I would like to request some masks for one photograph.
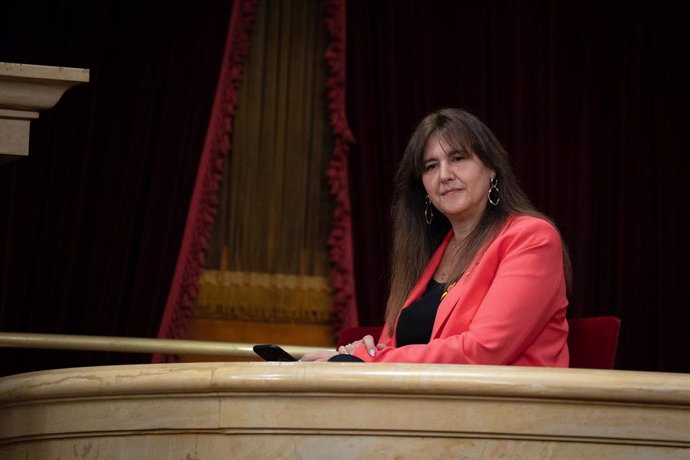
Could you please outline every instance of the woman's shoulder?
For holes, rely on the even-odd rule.
[[[526,236],[560,240],[560,234],[552,222],[540,217],[529,215],[513,215],[508,218],[506,225],[501,233],[505,236]]]
[[[507,219],[499,232],[492,240],[481,257],[485,257],[498,263],[509,254],[518,254],[533,250],[546,251],[540,255],[549,254],[554,255],[561,254],[562,244],[559,232],[549,220],[537,216],[527,215],[510,215]]]

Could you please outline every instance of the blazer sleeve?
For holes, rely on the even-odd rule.
[[[546,221],[538,220],[542,224],[533,224],[498,242],[499,246],[492,257],[499,258],[495,276],[486,280],[490,285],[466,331],[456,334],[433,339],[427,344],[416,344],[398,348],[390,347],[380,351],[372,359],[361,346],[354,353],[364,361],[377,362],[434,363],[479,364],[510,364],[526,350],[560,308],[564,309],[567,304],[563,271],[562,246],[560,236],[555,228]],[[452,322],[454,318],[452,312],[447,321]],[[463,308],[462,301],[455,308]]]

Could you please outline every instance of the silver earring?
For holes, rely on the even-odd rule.
[[[499,201],[500,201],[499,190],[497,186],[498,185],[498,181],[496,177],[492,177],[490,180],[490,188],[488,194],[488,200],[490,204],[494,206],[498,205]]]
[[[431,224],[434,216],[433,214],[433,210],[431,205],[431,201],[428,195],[427,195],[425,199],[425,203],[426,205],[424,213],[424,216],[426,224],[429,225]]]

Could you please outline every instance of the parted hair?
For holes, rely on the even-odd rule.
[[[480,249],[484,248],[497,234],[510,215],[531,215],[554,223],[535,208],[521,188],[510,164],[508,154],[488,127],[475,116],[462,109],[444,108],[427,115],[415,129],[407,145],[397,170],[393,210],[393,242],[391,260],[390,292],[387,303],[386,322],[391,333],[404,302],[426,267],[434,251],[451,228],[449,220],[436,210],[431,224],[427,225],[424,216],[426,192],[422,180],[424,152],[429,138],[435,134],[456,150],[474,153],[484,165],[495,171],[501,198],[497,206],[487,205],[481,219],[464,241],[458,257],[454,258],[448,283],[458,281]],[[563,245],[563,266],[568,293],[571,285],[571,267],[568,252]]]

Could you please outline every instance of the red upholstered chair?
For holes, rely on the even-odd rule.
[[[612,369],[615,361],[620,325],[620,318],[613,316],[598,316],[592,317],[573,319],[568,320],[570,330],[568,340],[570,355],[570,368],[605,369]],[[360,339],[369,333],[377,341],[381,331],[381,327],[352,327],[342,331],[337,342],[338,347]]]
[[[570,354],[570,368],[605,369],[613,369],[617,350],[621,319],[614,316],[596,316],[584,318],[569,319],[569,332],[568,343]]]

